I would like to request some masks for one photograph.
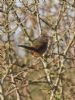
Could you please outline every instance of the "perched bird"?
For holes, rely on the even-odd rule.
[[[41,35],[41,36],[37,38],[33,41],[33,45],[32,46],[20,45],[17,46],[22,47],[28,50],[35,56],[40,56],[44,54],[47,49],[47,48],[49,37],[48,35]]]

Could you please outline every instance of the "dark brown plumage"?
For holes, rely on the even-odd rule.
[[[39,37],[33,41],[33,46],[19,45],[17,46],[22,47],[30,51],[31,51],[31,53],[35,56],[44,54],[47,49],[48,41],[49,37],[46,35],[41,35],[43,36]]]

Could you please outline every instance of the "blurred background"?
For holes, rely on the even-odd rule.
[[[75,49],[75,0],[0,0],[0,100],[75,100]],[[29,46],[33,45],[33,40],[35,43],[35,39],[42,35],[43,34],[47,34],[49,37],[49,42],[47,51],[43,59],[43,63],[38,57],[35,57],[27,50],[23,48],[18,47],[19,44],[24,44]],[[51,82],[49,83],[48,79],[47,78],[49,77]],[[46,71],[45,69],[45,65],[43,64],[46,64]]]

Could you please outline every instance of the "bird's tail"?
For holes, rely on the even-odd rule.
[[[19,45],[17,46],[22,47],[28,50],[35,51],[37,51],[36,48],[27,46],[25,45]]]

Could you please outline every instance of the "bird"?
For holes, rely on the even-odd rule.
[[[26,49],[31,52],[32,55],[35,56],[41,56],[46,52],[48,44],[49,36],[46,34],[40,36],[34,40],[32,46],[22,45],[24,44],[19,44],[18,46]]]

